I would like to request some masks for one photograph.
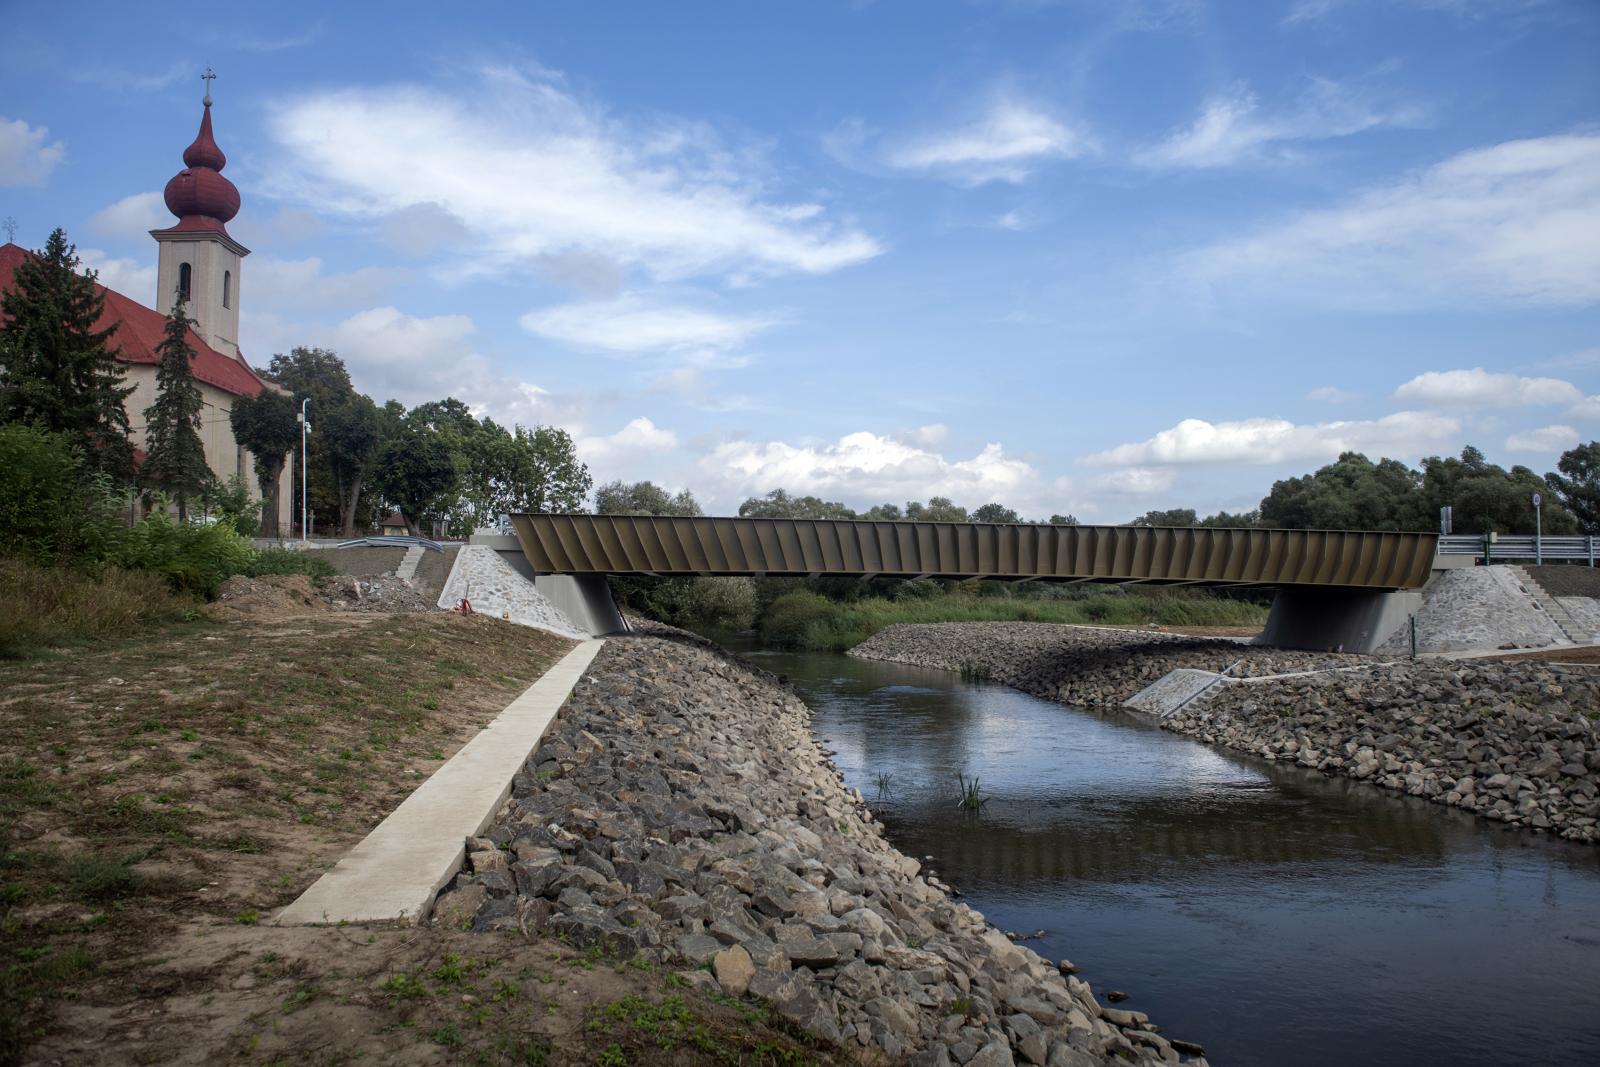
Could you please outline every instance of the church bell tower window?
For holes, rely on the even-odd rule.
[[[224,271],[222,290],[222,306],[225,308],[231,308],[231,271]]]
[[[185,261],[179,265],[178,278],[178,292],[180,300],[189,301],[191,294],[191,265]]]

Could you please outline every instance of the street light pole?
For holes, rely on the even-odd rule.
[[[1533,492],[1531,501],[1535,511],[1536,522],[1535,547],[1536,565],[1542,565],[1542,495],[1538,492]]]
[[[307,406],[309,402],[309,397],[303,398],[299,419],[302,429],[302,454],[300,468],[302,487],[302,513],[301,518],[302,544],[308,547],[308,536],[307,517],[308,511],[307,488],[307,439],[310,427],[307,418]]]

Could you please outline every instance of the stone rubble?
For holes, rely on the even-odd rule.
[[[1390,660],[1289,651],[1203,639],[1048,624],[973,623],[889,627],[849,653],[855,656],[953,670],[978,668],[993,680],[1060,703],[1089,708],[1113,708],[1171,670],[1186,668],[1219,671],[1233,665],[1232,676],[1260,680],[1218,684],[1159,724],[1165,729],[1277,761],[1348,777],[1471,812],[1490,819],[1581,842],[1600,839],[1600,669],[1578,665],[1474,660]],[[1327,670],[1365,663],[1370,670]]]
[[[1183,1057],[1143,1014],[1101,1007],[1087,983],[1011,941],[888,843],[858,791],[850,790],[811,736],[808,708],[786,686],[697,639],[658,626],[608,642],[513,783],[512,796],[491,828],[468,844],[468,866],[436,904],[435,919],[483,931],[543,931],[575,943],[685,966],[684,977],[707,991],[759,998],[817,1038],[925,1067],[1007,1067],[1014,1064],[1077,1067],[1110,1062],[1177,1063]]]
[[[377,612],[430,612],[438,609],[404,579],[391,576],[360,576],[336,575],[321,582],[318,587],[319,598],[334,611]]]

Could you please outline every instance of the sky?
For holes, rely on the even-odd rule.
[[[240,276],[241,347],[255,366],[299,344],[336,349],[362,392],[411,404],[452,394],[496,421],[567,428],[594,476],[689,488],[712,515],[777,487],[863,506],[943,495],[971,508],[996,500],[1030,516],[1120,523],[1155,508],[1251,509],[1277,479],[1310,471],[1348,449],[1415,462],[1473,444],[1495,461],[1550,471],[1562,450],[1600,436],[1600,10],[1597,0],[1218,0],[809,2],[785,4],[214,5],[6,6],[7,61],[0,69],[0,213],[30,248],[62,225],[107,286],[154,305],[156,246],[146,231],[172,223],[159,195],[199,125],[203,69],[214,67],[214,129],[244,203],[229,232],[251,249]]]

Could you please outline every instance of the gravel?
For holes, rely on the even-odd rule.
[[[1585,565],[1547,565],[1538,566],[1531,565],[1524,567],[1545,590],[1549,595],[1557,597],[1577,597],[1600,598],[1600,568],[1591,568]]]
[[[920,1066],[1177,1062],[1180,1056],[1143,1015],[1102,1008],[1087,984],[1008,939],[887,842],[859,792],[849,790],[810,734],[810,711],[788,688],[698,639],[653,625],[637,636],[610,639],[513,783],[512,798],[485,834],[468,842],[468,867],[436,905],[436,917],[480,931],[537,929],[622,956],[639,956],[681,966],[684,979],[705,989],[761,999],[787,1020],[826,1040]]]
[[[1173,669],[1223,670],[1251,682],[1225,682],[1161,722],[1163,728],[1267,758],[1350,778],[1474,812],[1486,818],[1578,841],[1599,841],[1600,799],[1600,672],[1591,667],[1531,662],[1392,660],[1287,651],[1129,632],[1034,624],[978,623],[888,627],[850,653],[858,656],[977,673],[1041,697],[1080,707],[1112,708]]]

